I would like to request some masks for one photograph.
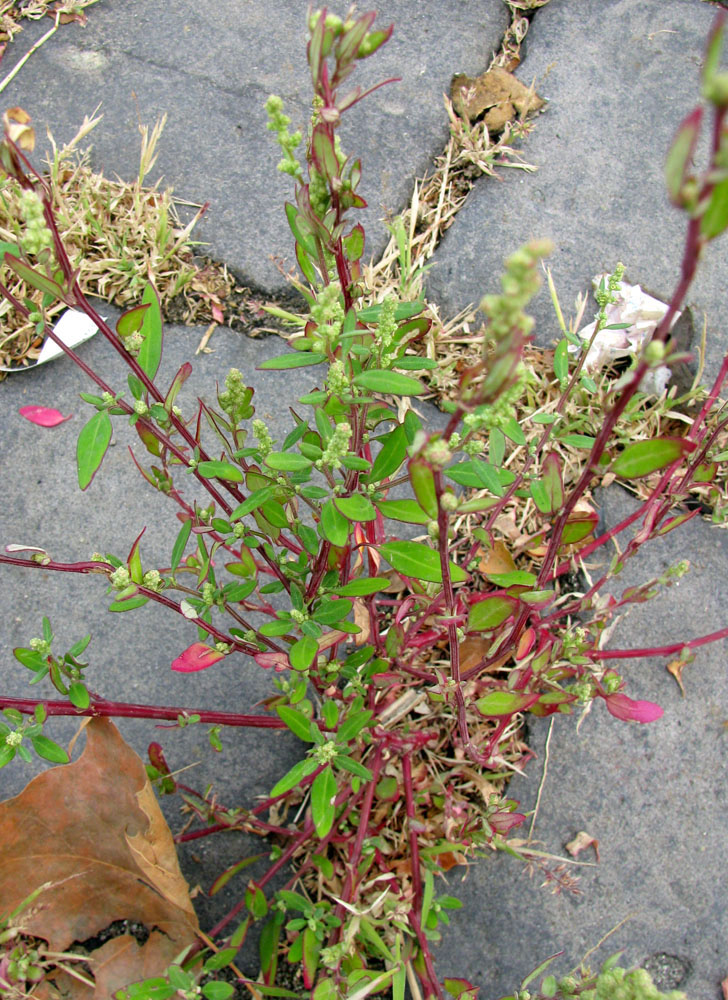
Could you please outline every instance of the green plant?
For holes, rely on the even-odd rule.
[[[159,297],[151,284],[111,330],[85,296],[59,233],[49,187],[24,157],[28,121],[9,121],[0,165],[20,190],[27,223],[14,246],[3,246],[5,268],[40,293],[40,304],[20,301],[4,283],[0,291],[22,317],[57,341],[45,312],[57,301],[85,311],[130,368],[126,387],[113,386],[66,348],[96,387],[82,398],[94,411],[79,435],[78,472],[81,490],[96,476],[110,443],[113,417],[134,425],[150,465],[137,464],[146,482],[175,502],[181,527],[166,566],[144,565],[139,534],[126,556],[94,553],[84,563],[60,564],[40,549],[0,556],[5,564],[106,576],[111,612],[130,613],[152,601],[189,620],[198,640],[170,660],[173,671],[199,672],[232,655],[271,672],[274,688],[266,715],[119,704],[90,694],[83,681],[85,638],[60,659],[51,652],[52,630],[14,655],[40,681],[46,673],[63,699],[43,703],[44,715],[133,716],[209,725],[213,748],[224,725],[289,729],[306,753],[256,807],[231,809],[179,782],[158,743],[149,745],[149,776],[161,793],[179,792],[198,824],[178,841],[238,828],[274,838],[269,868],[239,892],[239,902],[202,939],[209,948],[184,954],[161,974],[118,991],[119,997],[231,996],[232,984],[202,978],[225,968],[254,995],[298,995],[276,985],[282,957],[299,968],[303,986],[317,1000],[356,1000],[380,991],[469,1000],[478,989],[464,980],[438,981],[431,949],[457,900],[436,892],[437,879],[451,866],[492,847],[514,851],[506,835],[525,818],[503,794],[503,780],[523,755],[521,716],[565,714],[599,700],[618,719],[650,723],[663,713],[657,704],[630,699],[610,662],[624,656],[689,654],[700,645],[728,635],[728,629],[671,647],[636,650],[602,649],[605,630],[620,609],[648,598],[685,572],[682,564],[640,587],[604,598],[602,588],[645,543],[697,515],[683,506],[691,491],[718,479],[724,424],[718,397],[728,372],[727,357],[687,432],[626,443],[619,431],[649,370],[682,360],[669,335],[705,245],[728,226],[727,86],[718,68],[723,22],[719,17],[710,40],[703,80],[714,118],[710,168],[697,179],[688,173],[699,121],[697,112],[683,122],[667,162],[668,191],[689,215],[682,278],[663,321],[632,369],[597,386],[583,370],[587,348],[566,329],[552,361],[554,403],[528,440],[515,414],[534,381],[525,363],[532,322],[526,313],[548,245],[531,243],[508,258],[501,293],[483,298],[486,329],[479,355],[458,378],[443,431],[427,430],[406,400],[422,395],[437,363],[417,352],[430,327],[420,299],[372,301],[362,272],[365,229],[350,216],[365,204],[359,192],[362,164],[343,153],[337,134],[340,119],[367,94],[341,88],[359,60],[372,55],[392,33],[374,28],[374,13],[340,18],[323,10],[309,16],[308,60],[314,88],[313,114],[301,161],[280,98],[266,104],[296,196],[286,207],[308,312],[288,350],[260,367],[280,371],[310,367],[317,386],[298,400],[290,433],[279,443],[255,413],[254,389],[232,368],[214,405],[203,400],[188,418],[176,403],[192,366],[184,363],[167,387],[158,381],[163,339]],[[625,482],[648,481],[638,513],[599,534],[597,514],[582,501],[606,473]],[[566,574],[640,519],[641,527],[584,593],[570,590]],[[499,517],[528,504],[533,531],[516,553],[497,540]],[[259,982],[248,981],[231,964],[254,922],[262,922]],[[588,429],[578,400],[600,388],[604,410]],[[619,268],[600,287],[596,336],[619,281]],[[0,698],[11,719],[37,711],[33,699]],[[245,858],[220,875],[212,891],[239,878],[252,859]],[[645,982],[623,977],[625,996],[650,995]],[[618,997],[597,977],[582,992]],[[280,890],[270,886],[292,861],[296,870]],[[586,456],[566,472],[569,447]],[[35,412],[30,419],[53,423],[53,411]],[[419,287],[408,272],[401,291]],[[419,538],[398,537],[400,523]]]

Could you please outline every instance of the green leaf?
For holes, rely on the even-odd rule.
[[[205,962],[204,967],[205,971],[217,971],[229,965],[234,960],[238,950],[234,948],[226,948],[210,956]],[[246,859],[249,863],[251,859]],[[261,855],[256,856],[261,858]]]
[[[417,356],[410,355],[399,358],[392,363],[394,367],[401,370],[432,370],[438,368],[438,363],[434,360]]]
[[[258,370],[285,370],[317,365],[320,364],[326,360],[326,355],[315,352],[296,352],[290,353],[266,360],[258,366]]]
[[[133,307],[122,314],[116,324],[116,331],[120,337],[125,338],[134,333],[140,331],[143,324],[145,315],[150,307],[148,303]],[[140,381],[134,376],[130,376],[135,378],[136,382],[141,385]]]
[[[526,694],[507,691],[495,691],[475,701],[477,709],[484,715],[493,716],[512,715],[535,703],[540,695]]]
[[[542,513],[548,513],[552,510],[548,494],[544,485],[541,480],[532,480],[529,485],[529,490],[532,498],[538,509]]]
[[[364,229],[360,224],[356,224],[348,235],[344,237],[342,241],[347,258],[350,262],[354,262],[360,259],[364,251],[365,237]]]
[[[568,378],[569,369],[568,356],[568,343],[564,338],[558,343],[554,353],[554,373],[557,379],[561,382]]]
[[[347,743],[356,737],[369,722],[374,714],[371,710],[360,710],[347,717],[339,727],[337,734],[337,741],[341,743]]]
[[[69,698],[74,707],[80,710],[85,710],[90,705],[90,698],[89,693],[85,686],[81,681],[75,680],[70,683],[69,688]]]
[[[340,598],[336,600],[324,600],[312,614],[313,620],[322,624],[332,624],[337,623],[348,616],[353,607],[352,602],[345,598]]]
[[[301,780],[311,774],[317,769],[318,765],[316,761],[310,758],[306,758],[293,766],[276,784],[270,792],[270,796],[274,798],[290,790],[300,783]]]
[[[181,560],[191,532],[192,524],[192,519],[185,521],[178,535],[173,547],[170,568],[170,572],[174,573],[179,565]]]
[[[345,755],[341,754],[334,757],[334,763],[339,767],[355,775],[363,780],[368,781],[372,779],[372,772],[361,763]]]
[[[372,484],[381,482],[398,471],[406,457],[407,447],[407,439],[404,426],[399,424],[391,432],[378,439],[381,444],[381,448],[376,456],[372,469],[365,481]]]
[[[490,462],[494,467],[498,468],[502,465],[505,455],[505,449],[506,445],[505,438],[501,430],[496,427],[492,427],[489,432],[489,448],[488,453]]]
[[[308,743],[312,742],[310,734],[310,720],[301,712],[289,706],[281,705],[275,708],[279,716],[289,729],[300,739]]]
[[[559,436],[559,440],[564,444],[571,447],[589,449],[593,447],[595,440],[593,437],[579,434],[568,434],[563,436]]]
[[[472,459],[454,465],[445,470],[446,477],[452,481],[464,486],[477,489],[487,489],[496,496],[503,496],[504,490],[497,470],[494,466],[479,459]]]
[[[314,465],[312,461],[303,455],[298,453],[278,452],[271,452],[264,460],[267,466],[277,471],[300,471],[309,469]]]
[[[79,488],[84,491],[89,486],[100,466],[110,443],[112,435],[112,428],[110,416],[105,409],[94,414],[81,430],[77,444],[77,465]]]
[[[514,613],[517,607],[517,603],[515,599],[504,596],[494,596],[471,605],[468,617],[467,627],[469,631],[485,631],[495,628],[501,624]]]
[[[342,596],[350,597],[355,596],[367,596],[383,590],[389,585],[390,581],[386,578],[360,578],[338,587],[333,588],[332,593]]]
[[[728,228],[728,177],[715,185],[712,191],[706,208],[701,217],[700,226],[702,234],[708,239],[712,239],[718,236]]]
[[[366,522],[376,520],[376,511],[371,501],[366,497],[360,494],[355,494],[348,497],[338,497],[334,499],[335,505],[342,514],[351,521],[360,522]]]
[[[142,303],[149,306],[144,315],[140,331],[144,339],[137,358],[139,365],[150,380],[154,379],[157,373],[162,355],[163,335],[163,330],[160,301],[156,289],[149,281],[145,287],[142,297]]]
[[[378,546],[378,551],[395,570],[403,575],[419,580],[438,583],[443,581],[439,553],[422,543],[407,541],[394,541],[384,543]],[[450,574],[453,582],[462,582],[468,576],[462,568],[450,562]]]
[[[349,536],[350,524],[348,520],[336,507],[333,500],[329,500],[322,506],[320,527],[323,537],[332,544],[338,547],[343,547],[346,543]]]
[[[679,459],[687,452],[694,450],[695,446],[694,442],[679,438],[659,438],[649,440],[639,441],[627,446],[612,464],[612,471],[615,475],[628,479],[633,479],[642,477],[667,466]]]
[[[238,482],[243,482],[243,473],[240,467],[234,465],[228,462],[217,460],[211,460],[209,461],[202,461],[197,464],[196,469],[201,476],[208,479],[217,478],[227,481]]]
[[[305,636],[293,644],[289,652],[289,659],[292,667],[296,670],[303,670],[308,669],[314,661],[318,653],[318,644],[315,639]]]
[[[499,587],[520,586],[532,586],[536,581],[537,577],[531,572],[515,570],[507,573],[492,573],[486,574],[488,579]]]
[[[517,445],[522,446],[526,444],[525,436],[520,426],[515,417],[511,417],[504,425],[502,429],[503,433],[512,441]]]
[[[143,595],[137,595],[124,600],[117,600],[112,602],[107,609],[111,612],[124,612],[134,610],[142,606],[148,602],[149,598]]]
[[[269,500],[273,496],[274,490],[274,486],[267,486],[260,489],[256,490],[230,514],[230,520],[233,521],[239,519],[257,509]]]
[[[56,282],[52,280],[45,275],[24,263],[24,262],[7,251],[3,261],[28,285],[52,297],[52,301],[64,300],[64,289]]]
[[[311,786],[311,799],[312,815],[317,835],[321,838],[325,837],[331,829],[335,816],[334,800],[337,792],[336,780],[331,767],[327,767],[317,775]]]
[[[380,511],[384,517],[394,520],[414,524],[427,524],[431,519],[415,500],[409,499],[402,500],[382,500],[376,501],[376,506]]]
[[[213,896],[221,889],[237,874],[257,861],[266,856],[265,852],[247,857],[228,868],[216,878],[209,890],[209,895]]]
[[[354,376],[352,382],[357,386],[371,391],[388,394],[409,396],[422,394],[426,391],[424,385],[417,379],[388,370],[371,369]]]
[[[234,988],[232,984],[222,981],[211,981],[202,986],[202,995],[208,1000],[227,1000],[234,995]]]
[[[69,762],[69,757],[65,750],[53,741],[41,734],[31,737],[31,742],[36,753],[42,758],[55,763],[65,764]]]
[[[5,766],[12,760],[13,760],[16,754],[16,748],[6,743],[0,743],[0,768]]]
[[[408,463],[408,473],[414,494],[419,504],[432,520],[438,517],[438,505],[433,472],[430,466],[422,460],[414,459]]]
[[[700,131],[702,115],[702,110],[699,106],[691,112],[681,123],[674,138],[665,162],[665,177],[669,198],[675,204],[679,204],[681,191]]]

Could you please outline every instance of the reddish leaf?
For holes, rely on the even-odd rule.
[[[202,642],[196,642],[189,647],[178,657],[172,663],[171,668],[178,672],[194,672],[206,669],[224,657],[224,654]]]
[[[659,719],[663,714],[663,709],[655,703],[644,700],[634,700],[621,693],[613,693],[604,698],[608,711],[615,717],[624,721],[636,721],[642,723],[648,723]]]
[[[34,424],[45,427],[54,427],[72,418],[72,414],[65,416],[55,409],[40,406],[28,405],[20,408],[18,412],[22,416]]]

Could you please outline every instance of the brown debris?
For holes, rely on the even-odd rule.
[[[538,112],[546,102],[505,69],[499,67],[495,67],[477,77],[473,78],[463,74],[456,75],[452,81],[450,94],[454,110],[462,118],[471,123],[482,118],[489,131],[497,133],[502,132],[508,123],[530,112]]]

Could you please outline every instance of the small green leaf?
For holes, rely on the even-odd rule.
[[[157,373],[162,355],[163,335],[163,330],[160,301],[157,291],[149,281],[145,286],[141,302],[149,307],[144,314],[140,332],[144,338],[137,360],[140,366],[149,379],[153,380]]]
[[[80,681],[76,680],[71,682],[69,686],[69,698],[74,707],[80,710],[85,710],[90,705],[90,698],[89,693],[84,684]]]
[[[229,882],[238,873],[257,861],[266,856],[265,853],[252,855],[229,867],[216,878],[209,890],[209,895],[213,896]]]
[[[36,753],[42,758],[52,762],[64,764],[69,762],[69,757],[65,750],[53,741],[41,734],[31,737],[31,742]]]
[[[326,355],[314,352],[295,352],[268,359],[258,366],[258,370],[285,370],[317,365],[326,360]]]
[[[77,444],[77,462],[78,480],[81,490],[85,490],[89,486],[100,466],[110,443],[112,435],[112,428],[110,416],[105,409],[94,414],[81,430]]]
[[[331,768],[327,767],[315,777],[311,787],[311,799],[312,815],[317,835],[321,838],[325,837],[331,829],[335,816],[335,808],[334,801],[337,791],[336,779]]]
[[[350,522],[337,508],[333,500],[329,500],[322,506],[320,526],[321,533],[326,540],[337,547],[343,547],[346,543],[349,536]]]
[[[333,500],[338,509],[348,520],[358,522],[366,522],[376,520],[376,511],[371,501],[366,497],[360,494],[356,494],[346,497],[338,497]]]
[[[381,482],[398,471],[406,457],[407,445],[407,439],[404,425],[399,424],[390,432],[377,440],[381,443],[381,448],[377,454],[371,471],[365,481],[372,484]]]
[[[337,741],[341,743],[347,743],[358,735],[370,721],[373,715],[372,710],[361,710],[347,717],[340,726],[337,732]]]
[[[289,652],[289,659],[292,667],[296,670],[305,670],[310,667],[318,653],[318,644],[315,639],[305,636],[293,644]]]
[[[567,434],[562,437],[560,435],[559,439],[562,443],[568,446],[577,448],[590,449],[593,447],[595,440],[593,437],[579,434]]]
[[[514,613],[517,607],[517,603],[515,599],[504,596],[494,596],[471,605],[468,617],[467,627],[469,631],[485,631],[495,628],[501,624]]]
[[[313,462],[301,454],[293,452],[271,452],[264,460],[267,466],[277,471],[300,471],[312,468]]]
[[[310,728],[310,721],[307,716],[295,709],[284,705],[279,705],[276,709],[279,716],[289,729],[300,739],[307,743],[311,743]]]
[[[384,543],[378,546],[379,552],[394,569],[403,575],[419,580],[431,582],[442,582],[442,573],[439,553],[422,543],[407,541],[395,541]],[[450,562],[450,574],[453,582],[462,582],[468,576],[462,568]]]
[[[438,367],[438,363],[434,360],[413,355],[410,355],[399,358],[393,362],[393,367],[402,370],[412,371],[413,370],[433,370]]]
[[[511,715],[523,710],[538,700],[539,695],[528,694],[506,691],[495,691],[475,701],[477,709],[485,716],[494,716]]]
[[[192,519],[185,521],[178,535],[173,547],[170,566],[170,572],[174,574],[181,560],[191,532],[192,524]]]
[[[340,598],[337,600],[324,600],[312,614],[313,620],[322,624],[332,624],[341,622],[351,611],[353,607],[352,602],[345,598]]]
[[[564,338],[558,343],[554,353],[554,373],[557,379],[561,382],[568,378],[569,369],[568,358],[568,343]]]
[[[112,602],[107,609],[111,612],[124,612],[134,610],[142,606],[148,602],[149,598],[143,595],[136,595],[124,600],[117,600]]]
[[[290,790],[300,783],[301,780],[311,774],[317,769],[318,765],[314,759],[306,758],[293,766],[276,784],[270,792],[270,796],[274,798],[279,796]]]
[[[208,1000],[227,1000],[234,995],[234,988],[232,984],[222,981],[212,981],[202,985],[202,995]]]
[[[694,450],[696,444],[683,438],[659,438],[649,440],[639,441],[627,446],[612,464],[612,470],[614,474],[627,479],[633,479],[641,477],[668,466],[688,452]]]
[[[423,394],[426,390],[424,385],[417,379],[388,370],[371,369],[356,375],[353,379],[353,384],[370,391],[389,394],[410,396]]]
[[[19,259],[6,251],[4,262],[9,267],[28,285],[52,297],[52,301],[64,300],[64,290],[59,284],[40,272],[29,266]]]
[[[408,463],[408,473],[414,494],[419,504],[432,520],[438,517],[438,505],[432,468],[424,460],[414,459]]]
[[[243,473],[240,467],[234,465],[228,462],[217,460],[211,460],[209,461],[202,461],[197,464],[196,470],[202,477],[210,479],[217,478],[227,481],[238,482],[243,482]]]
[[[728,178],[716,184],[712,191],[706,208],[702,215],[700,224],[701,232],[707,239],[713,239],[725,231],[728,226]]]
[[[409,499],[402,500],[382,500],[376,501],[376,506],[385,517],[394,520],[412,524],[428,524],[431,519],[415,500]]]
[[[239,519],[257,509],[269,500],[273,495],[275,489],[271,485],[254,491],[246,500],[233,510],[230,516],[231,522]]]

